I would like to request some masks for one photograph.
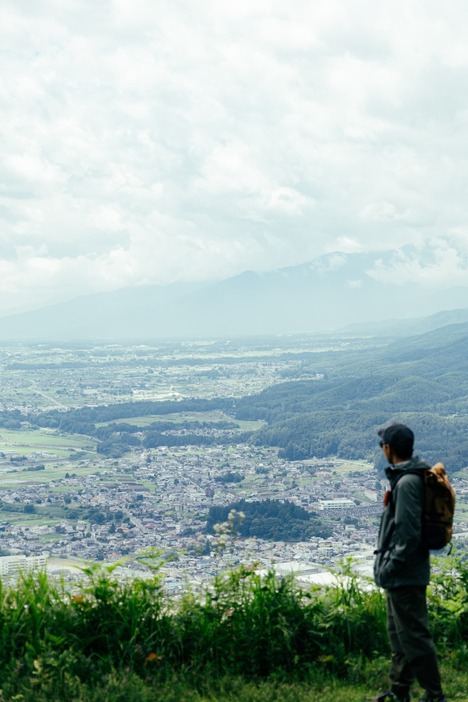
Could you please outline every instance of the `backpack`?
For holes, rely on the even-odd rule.
[[[423,514],[423,542],[431,550],[439,550],[451,542],[453,530],[453,520],[455,508],[455,493],[450,483],[442,463],[438,462],[432,468],[425,470],[422,474],[425,485],[425,500]]]
[[[424,480],[425,494],[422,521],[422,544],[430,550],[439,550],[451,542],[453,530],[453,520],[455,508],[455,493],[450,483],[443,464],[439,461],[432,468],[407,470],[404,474],[417,474]]]

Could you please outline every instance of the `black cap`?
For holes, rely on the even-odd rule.
[[[414,434],[412,430],[404,424],[395,423],[387,427],[380,429],[378,433],[382,440],[382,444],[389,444],[394,450],[397,455],[401,457],[411,456],[413,450],[414,440]]]

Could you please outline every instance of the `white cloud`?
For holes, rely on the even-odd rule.
[[[30,153],[25,153],[21,154],[13,154],[6,159],[6,166],[11,169],[13,177],[32,183],[40,187],[43,185],[59,187],[64,180],[59,168],[45,159],[41,158],[38,154]]]
[[[401,218],[397,211],[396,207],[392,203],[385,202],[374,203],[366,205],[363,209],[361,215],[363,219],[378,221],[387,221],[396,220]]]
[[[122,231],[125,227],[120,209],[117,205],[105,205],[100,207],[92,214],[91,219],[93,225],[100,230],[111,232],[117,232]]]
[[[413,244],[419,253],[396,263],[392,282],[413,272],[422,280],[463,280],[466,267],[468,118],[466,28],[468,9],[460,0],[452,2],[449,13],[433,0],[423,4],[410,0],[384,5],[365,0],[316,3],[300,0],[289,7],[279,0],[241,0],[237,3],[135,0],[11,0],[0,7],[1,70],[0,103],[2,161],[0,165],[0,263],[3,310],[85,292],[138,283],[221,277],[249,268],[264,269],[306,261],[326,252],[379,250]],[[424,262],[422,242],[449,242],[432,247],[438,261]],[[384,269],[373,274],[386,277]]]
[[[293,188],[283,187],[279,187],[274,189],[269,195],[266,205],[266,209],[289,215],[299,215],[303,214],[305,208],[313,206],[313,201]]]
[[[468,242],[464,242],[464,253],[456,243],[456,238],[448,236],[425,241],[423,245],[400,250],[390,257],[378,261],[375,267],[366,273],[381,282],[402,285],[417,283],[434,288],[440,287],[445,288],[456,286],[468,286]],[[467,304],[465,299],[462,304]]]
[[[360,242],[355,239],[346,236],[342,236],[337,239],[336,244],[336,250],[348,253],[353,253],[361,251],[361,246]]]
[[[201,189],[213,193],[224,193],[228,192],[254,194],[259,193],[268,186],[268,180],[254,162],[246,144],[239,142],[230,143],[216,146],[205,161],[201,169],[201,178],[196,185]]]
[[[363,287],[363,281],[359,279],[354,279],[352,280],[348,280],[346,283],[347,287],[351,289],[359,289]]]

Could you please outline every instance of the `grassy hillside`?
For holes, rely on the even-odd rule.
[[[88,568],[87,579],[71,593],[45,576],[24,576],[17,585],[0,587],[0,700],[45,702],[123,700],[127,702],[200,700],[230,700],[238,702],[359,700],[385,687],[388,651],[385,629],[385,607],[382,593],[359,583],[346,565],[336,586],[325,590],[300,588],[291,578],[280,579],[272,572],[262,579],[253,569],[245,567],[217,578],[204,593],[196,595],[188,590],[179,601],[167,600],[159,574],[145,580],[128,582],[119,580],[113,568]],[[442,659],[451,700],[467,701],[468,677],[468,566],[460,557],[440,560],[429,595],[433,633]]]
[[[468,361],[466,350],[468,341],[468,325],[460,323],[419,336],[400,340],[383,348],[356,352],[316,355],[313,368],[324,376],[319,380],[298,380],[272,386],[258,394],[242,398],[236,404],[236,418],[246,420],[263,420],[269,423],[254,435],[253,441],[261,445],[279,446],[283,457],[292,460],[333,455],[349,459],[366,456],[370,460],[378,456],[376,434],[377,428],[391,421],[401,421],[410,425],[416,433],[416,452],[432,463],[442,459],[449,471],[455,472],[466,465],[468,452]]]

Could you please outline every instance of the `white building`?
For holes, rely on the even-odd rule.
[[[23,555],[5,556],[0,558],[0,576],[14,575],[20,572],[27,573],[33,572],[39,570],[44,570],[46,567],[48,557],[43,554],[42,555],[27,557]]]
[[[330,500],[318,500],[318,510],[339,509],[348,509],[353,508],[356,506],[353,500],[346,498],[338,498]]]

